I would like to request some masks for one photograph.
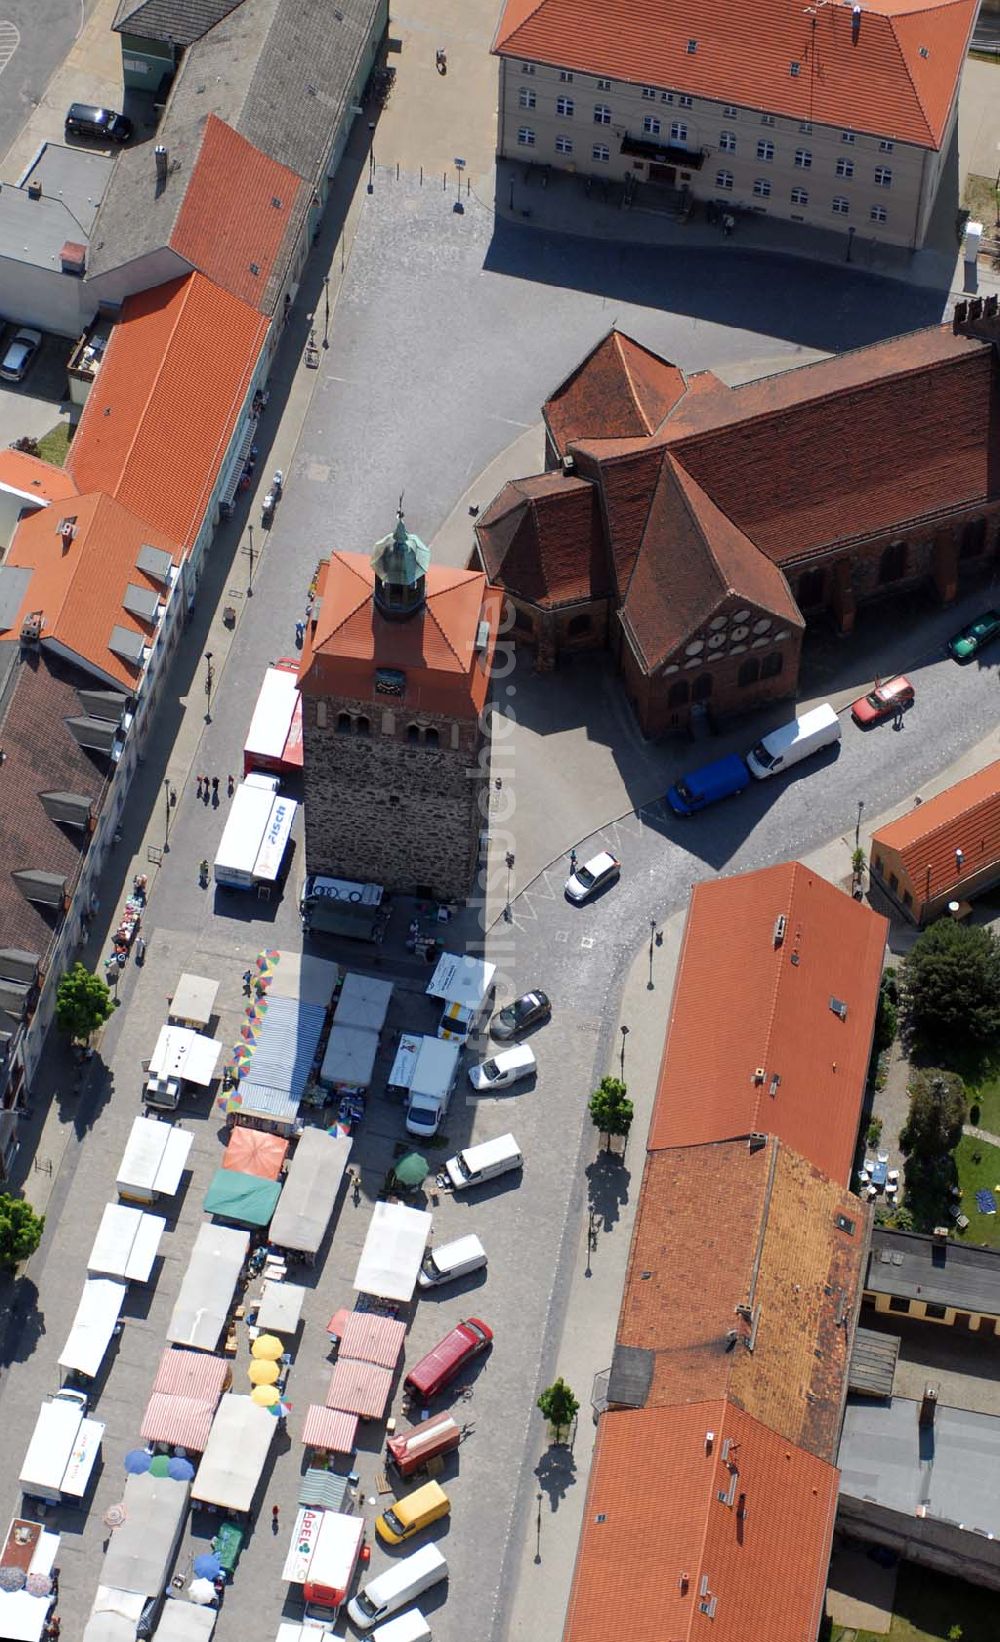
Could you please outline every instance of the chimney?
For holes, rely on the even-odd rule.
[[[157,144],[154,150],[157,192],[161,191],[166,184],[168,168],[168,151],[165,145]]]
[[[40,200],[43,192],[41,183],[37,179],[29,182],[26,193],[29,199],[35,201]]]
[[[938,1388],[928,1383],[925,1386],[918,1416],[918,1425],[920,1429],[928,1429],[933,1428],[938,1395]]]
[[[964,300],[956,302],[953,317],[953,328],[954,334],[960,334],[962,329],[967,322],[968,318],[968,302]]]

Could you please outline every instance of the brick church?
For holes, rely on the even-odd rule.
[[[406,528],[401,508],[393,532],[378,543],[370,556],[336,552],[321,563],[313,612],[307,625],[299,677],[302,696],[306,863],[308,872],[381,883],[391,890],[460,901],[469,893],[477,865],[490,763],[484,729],[502,597],[482,572],[431,566],[429,548]]]
[[[540,670],[576,651],[610,649],[644,734],[654,737],[701,719],[721,719],[796,692],[804,633],[819,620],[850,634],[858,607],[925,584],[942,603],[955,598],[961,574],[996,560],[1000,535],[1000,330],[996,296],[957,305],[953,321],[732,388],[707,371],[689,376],[616,329],[603,339],[545,404],[546,471],[510,481],[478,519],[474,563],[505,592],[513,613],[513,637],[534,650]]]

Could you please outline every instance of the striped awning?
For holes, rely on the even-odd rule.
[[[206,1352],[173,1347],[163,1353],[152,1388],[154,1393],[189,1397],[198,1400],[211,1401],[214,1408],[231,1379],[231,1366],[225,1359]]]
[[[355,1360],[338,1360],[333,1370],[325,1402],[327,1407],[353,1413],[362,1418],[382,1418],[390,1396],[393,1378],[392,1370]]]
[[[392,1369],[397,1368],[402,1352],[406,1329],[405,1322],[373,1312],[354,1311],[349,1313],[340,1336],[339,1359],[352,1359]]]
[[[348,1477],[326,1469],[309,1468],[303,1477],[298,1496],[298,1505],[341,1512],[351,1513],[352,1485]],[[317,1412],[330,1416],[331,1411],[317,1409]]]
[[[306,1417],[302,1440],[305,1445],[332,1452],[352,1454],[355,1447],[358,1422],[358,1415],[311,1404]],[[301,1503],[315,1503],[310,1500]]]
[[[176,1445],[201,1453],[205,1450],[215,1413],[217,1399],[206,1400],[189,1397],[166,1395],[154,1392],[149,1399],[140,1429],[141,1437],[148,1442],[158,1442]]]

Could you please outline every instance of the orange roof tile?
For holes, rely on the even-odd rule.
[[[127,299],[121,323],[115,327],[69,454],[68,468],[82,491],[105,490],[188,550],[195,541],[269,327],[266,317],[196,272]],[[163,457],[167,433],[170,441],[169,461]]]
[[[851,1325],[859,1306],[866,1249],[867,1212],[859,1200],[775,1139],[755,1150],[737,1141],[650,1152],[643,1177],[608,1392],[611,1405],[656,1407],[726,1396],[770,1429],[831,1464],[836,1460],[851,1343]]]
[[[170,240],[171,248],[219,286],[261,311],[273,312],[275,297],[271,275],[281,278],[290,253],[289,236],[307,206],[310,190],[296,174],[261,151],[212,113],[205,123],[202,141]]]
[[[76,485],[67,471],[26,453],[9,448],[0,450],[0,487],[12,489],[27,498],[36,499],[39,504],[64,499],[77,493]]]
[[[599,342],[543,406],[543,416],[556,449],[561,457],[571,442],[590,437],[638,437],[651,435],[686,389],[682,371],[615,328]]]
[[[697,884],[691,897],[648,1141],[649,1148],[697,1144],[757,1132],[776,1134],[835,1181],[847,1183],[855,1147],[873,1033],[887,922],[797,862]],[[832,1010],[833,998],[847,1005],[846,1020]]]
[[[850,5],[816,7],[810,14],[795,0],[773,0],[754,11],[752,28],[740,0],[684,0],[667,14],[655,0],[508,0],[494,40],[494,51],[503,56],[532,60],[629,83],[679,89],[696,96],[777,113],[796,120],[856,129],[938,149],[945,135],[977,9],[977,0],[876,0],[862,8],[860,30],[854,39]]]
[[[907,814],[877,830],[872,836],[873,851],[878,845],[897,852],[913,885],[927,900],[942,894],[947,887],[960,891],[962,883],[982,872],[984,868],[1000,859],[1000,761],[996,761],[912,809]],[[960,871],[956,866],[956,852],[960,848],[964,857]]]
[[[353,553],[334,553],[323,567],[318,588],[318,612],[307,629],[299,675],[300,687],[306,696],[340,695],[374,702],[376,668],[398,669],[406,673],[405,703],[414,708],[475,717],[486,700],[502,600],[499,590],[491,587],[483,573],[430,565],[425,580],[424,610],[403,620],[385,620],[374,604],[375,575],[368,556]],[[491,633],[485,650],[477,650],[479,624],[488,621]]]
[[[563,1637],[565,1642],[606,1642],[625,1628],[630,1642],[684,1642],[711,1634],[712,1642],[801,1642],[816,1635],[820,1620],[837,1502],[838,1472],[720,1399],[665,1408],[607,1413],[601,1418],[584,1511],[584,1521]],[[716,1497],[733,1491],[731,1506]],[[710,1628],[702,1604],[712,1604]]]
[[[142,670],[110,647],[115,626],[140,635],[148,645],[155,635],[155,624],[142,620],[125,607],[129,586],[163,600],[167,593],[164,584],[141,569],[137,561],[144,545],[162,550],[178,566],[183,556],[179,545],[106,494],[90,494],[75,498],[70,507],[52,507],[37,511],[19,523],[7,556],[6,565],[32,569],[32,574],[9,634],[17,634],[25,617],[39,611],[42,617],[41,643],[54,642],[82,664],[104,675],[108,680],[133,690]],[[62,537],[59,525],[71,518],[72,534]]]

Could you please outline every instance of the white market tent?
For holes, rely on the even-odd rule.
[[[201,1225],[166,1333],[168,1343],[214,1352],[225,1324],[234,1290],[249,1249],[250,1237],[247,1232],[206,1222]]]
[[[334,1014],[334,1025],[362,1027],[379,1034],[383,1029],[393,993],[393,982],[349,972],[345,977]]]
[[[85,1281],[81,1298],[69,1336],[58,1360],[60,1368],[92,1379],[98,1374],[110,1341],[118,1324],[119,1314],[127,1292],[126,1283],[104,1278],[96,1278]]]
[[[136,1627],[146,1600],[145,1596],[138,1592],[128,1592],[99,1584],[90,1616],[83,1634],[83,1642],[134,1642]]]
[[[411,1301],[432,1224],[432,1214],[396,1204],[378,1202],[375,1206],[353,1283],[355,1291],[402,1302]]]
[[[115,1590],[138,1593],[145,1599],[156,1595],[165,1588],[172,1569],[187,1513],[191,1484],[166,1477],[156,1477],[148,1473],[127,1477],[122,1498],[126,1514],[123,1524],[112,1532],[100,1575],[101,1584]]]
[[[491,986],[496,969],[495,964],[467,955],[442,953],[425,991],[430,996],[475,1012],[481,1007]]]
[[[268,999],[279,997],[295,1000],[306,1005],[320,1005],[325,1011],[330,1002],[340,974],[339,966],[334,962],[303,953],[294,953],[281,950],[272,971]]]
[[[166,1224],[165,1218],[117,1203],[106,1205],[87,1264],[88,1272],[144,1283],[149,1280]]]
[[[159,1196],[172,1196],[177,1192],[193,1140],[191,1132],[158,1120],[145,1117],[135,1117],[117,1177],[118,1196],[150,1204]]]
[[[7,1642],[39,1642],[50,1607],[49,1597],[34,1595],[23,1587],[16,1591],[0,1590],[0,1636]],[[49,1575],[58,1555],[60,1534],[42,1528],[38,1533],[33,1553],[26,1569],[21,1561],[16,1563],[27,1574]],[[20,1525],[13,1521],[6,1540],[9,1545],[14,1528]],[[39,1528],[38,1523],[31,1523],[33,1529]]]
[[[230,1394],[223,1397],[215,1417],[207,1448],[201,1460],[192,1488],[192,1497],[196,1502],[242,1513],[250,1510],[279,1423],[270,1412],[251,1401],[250,1397]]]
[[[284,1281],[264,1281],[255,1324],[263,1332],[282,1334],[293,1334],[298,1327],[306,1293],[302,1286]]]
[[[286,1181],[269,1229],[269,1242],[279,1247],[314,1255],[321,1246],[331,1219],[352,1145],[350,1137],[333,1136],[315,1127],[307,1127],[300,1138],[286,1176]]]
[[[209,1023],[213,1014],[219,981],[184,972],[169,1004],[169,1021],[197,1030],[203,1030]]]
[[[205,1037],[188,1028],[174,1025],[163,1025],[149,1063],[148,1072],[150,1079],[177,1079],[207,1087],[212,1082],[223,1047],[221,1041]]]
[[[156,1642],[210,1642],[219,1610],[212,1606],[201,1606],[189,1600],[179,1598],[166,1603],[155,1634]]]
[[[335,1022],[331,1029],[318,1079],[325,1088],[354,1088],[367,1090],[370,1085],[379,1046],[379,1033],[360,1026],[339,1024]]]

